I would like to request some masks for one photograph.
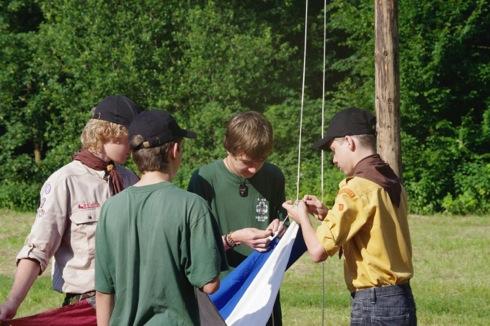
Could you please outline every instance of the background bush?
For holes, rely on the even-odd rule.
[[[36,208],[38,189],[49,174],[69,161],[79,146],[79,135],[93,106],[109,94],[124,94],[146,107],[171,111],[184,126],[198,132],[199,138],[186,146],[184,165],[175,181],[185,187],[191,171],[201,164],[223,157],[223,124],[232,113],[253,109],[265,113],[273,124],[276,136],[275,152],[269,159],[284,170],[288,183],[288,197],[295,197],[303,39],[304,1],[243,1],[121,1],[1,0],[0,7],[0,206],[30,210]],[[488,0],[452,1],[417,1],[399,0],[401,112],[403,179],[409,193],[412,212],[488,213],[490,126],[490,58],[489,43],[490,17]],[[326,121],[344,106],[359,106],[374,111],[374,21],[373,2],[333,0],[328,3],[327,15]],[[320,135],[322,76],[323,17],[322,2],[310,2],[308,30],[305,107],[300,193],[319,193],[320,157],[309,145]],[[332,201],[342,175],[332,167],[327,153],[325,177],[325,201]]]

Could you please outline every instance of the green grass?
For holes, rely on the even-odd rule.
[[[412,240],[415,275],[411,282],[416,302],[419,325],[490,325],[490,264],[489,260],[490,248],[490,217],[410,216],[409,222]],[[315,265],[310,262],[308,257],[303,257],[286,275],[284,284],[281,289],[281,299],[283,303],[283,315],[287,325],[322,325],[322,264]],[[325,325],[349,325],[350,303],[349,296],[343,280],[342,263],[335,257],[324,262],[326,291]]]
[[[34,213],[19,213],[8,210],[0,210],[0,303],[2,303],[7,296],[13,281],[13,276],[15,272],[16,264],[15,256],[22,246],[27,235],[34,220]],[[57,292],[52,290],[50,276],[51,269],[49,267],[38,279],[34,284],[29,293],[17,312],[17,317],[29,315],[52,308],[61,306],[64,296]]]
[[[413,246],[415,275],[411,282],[417,306],[418,321],[420,325],[490,325],[490,265],[489,261],[490,247],[490,217],[409,216]],[[322,325],[322,293],[325,292],[325,325],[349,325],[350,297],[343,280],[342,261],[335,257],[329,259],[323,265],[325,276],[325,291],[322,290],[322,264],[313,264],[308,256],[304,256],[287,272],[281,290],[284,325]],[[0,209],[0,303],[4,300],[11,286],[15,269],[15,255],[20,248],[29,230],[34,217],[32,213],[18,213]],[[24,316],[61,305],[63,296],[51,290],[48,270],[39,279],[20,308],[17,316]]]

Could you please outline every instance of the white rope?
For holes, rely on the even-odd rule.
[[[324,131],[325,99],[325,82],[326,60],[326,0],[324,0],[324,19],[323,24],[324,28],[323,41],[323,67],[322,90],[322,94],[321,115],[321,137],[324,138]],[[322,149],[321,154],[321,200],[323,200],[324,194],[324,152]]]
[[[323,30],[323,63],[322,94],[321,117],[321,137],[324,138],[324,123],[325,101],[325,82],[326,60],[326,0],[324,0]],[[325,277],[325,260],[322,263],[322,326],[326,325],[325,324],[325,312],[326,300]],[[323,202],[324,194],[324,152],[322,149],[321,154],[321,199]]]
[[[303,72],[302,70],[302,86],[301,97],[300,118],[299,129],[298,150],[297,172],[296,189],[296,201],[300,200],[299,199],[300,178],[301,162],[302,131],[304,103],[305,81],[306,60],[307,46],[307,37],[308,15],[308,0],[305,0],[305,7],[304,42]],[[323,139],[324,133],[325,90],[326,50],[326,0],[324,0],[324,24],[323,47],[323,74],[322,97],[321,135]],[[325,325],[325,270],[324,263],[322,263],[322,325]],[[324,194],[324,151],[321,151],[321,200],[323,200]]]
[[[303,115],[304,103],[305,79],[306,60],[307,38],[307,34],[308,12],[308,0],[306,0],[305,18],[304,39],[304,55],[303,62],[302,85],[301,101],[300,116],[299,132],[298,149],[297,173],[296,188],[296,199],[298,202],[299,198],[300,177],[301,157],[302,132]]]

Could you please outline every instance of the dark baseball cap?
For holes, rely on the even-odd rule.
[[[95,107],[92,113],[92,118],[111,122],[122,125],[128,128],[132,121],[143,109],[126,96],[122,95],[113,95],[105,98]]]
[[[374,115],[368,111],[356,108],[347,108],[335,114],[331,121],[326,133],[324,137],[318,140],[314,143],[313,147],[317,149],[328,149],[333,139],[339,137],[343,137],[349,135],[361,135],[365,134],[376,135],[376,119]]]
[[[145,148],[149,148],[159,146],[182,137],[191,138],[196,138],[196,134],[194,132],[180,128],[175,120],[168,112],[156,110],[154,111],[143,111],[135,118],[129,127],[128,134],[130,141],[137,135],[141,135],[144,139],[144,141],[134,149]]]

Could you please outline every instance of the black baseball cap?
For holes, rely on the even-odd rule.
[[[133,149],[156,147],[166,143],[183,137],[190,138],[196,138],[196,134],[194,132],[180,128],[175,120],[168,112],[156,110],[154,111],[143,111],[135,118],[129,127],[128,134],[130,141],[137,135],[141,135],[144,139],[142,143]]]
[[[360,135],[365,134],[376,135],[376,119],[374,115],[368,111],[353,107],[351,108],[347,108],[335,114],[331,121],[326,133],[324,137],[318,140],[314,143],[313,147],[319,150],[324,149],[328,149],[333,139],[339,137],[343,137],[349,135]]]
[[[113,95],[105,98],[95,107],[92,113],[92,119],[98,119],[122,125],[128,128],[135,116],[137,116],[143,109],[140,107],[130,99],[123,95]]]

